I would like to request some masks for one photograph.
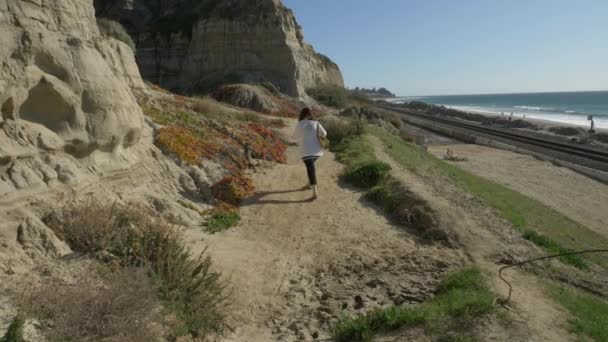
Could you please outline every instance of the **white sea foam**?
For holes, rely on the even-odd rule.
[[[536,111],[528,109],[526,110],[521,109],[517,111],[513,111],[513,116],[519,118],[523,118],[525,114],[526,118],[543,120],[566,124],[587,127],[591,126],[585,115],[570,113],[562,113],[546,111]],[[505,108],[504,110],[490,107],[466,106],[457,106],[445,105],[447,107],[467,112],[484,114],[501,115],[502,112],[506,116],[510,115],[511,111]],[[608,128],[608,117],[604,116],[595,116],[594,120],[596,128]]]
[[[526,106],[515,106],[513,107],[522,110],[539,111],[546,110],[550,110],[542,107]]]

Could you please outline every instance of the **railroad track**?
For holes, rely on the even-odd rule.
[[[380,106],[381,108],[413,117],[449,126],[463,129],[466,131],[478,133],[489,136],[519,143],[539,148],[545,151],[557,152],[556,157],[563,160],[572,162],[567,156],[575,157],[579,161],[586,160],[591,163],[581,162],[576,163],[604,171],[608,171],[608,152],[568,143],[555,141],[525,134],[491,127],[483,126],[479,124],[464,122],[460,120],[440,117],[387,106]]]

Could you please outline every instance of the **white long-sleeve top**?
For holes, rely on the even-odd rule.
[[[294,137],[298,142],[300,149],[301,158],[312,157],[319,157],[323,155],[323,150],[320,145],[317,133],[317,128],[320,135],[327,136],[327,132],[318,121],[306,119],[298,122],[294,133]]]

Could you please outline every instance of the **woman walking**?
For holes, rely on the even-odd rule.
[[[294,135],[300,147],[300,155],[306,167],[309,183],[313,191],[313,197],[314,199],[318,198],[318,187],[316,174],[315,163],[323,154],[323,151],[320,139],[324,139],[327,135],[326,131],[318,121],[314,120],[310,108],[305,108],[300,112],[299,120]]]

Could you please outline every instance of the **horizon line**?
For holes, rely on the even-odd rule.
[[[517,92],[495,93],[473,93],[451,94],[446,94],[424,95],[398,95],[395,97],[430,97],[451,96],[482,96],[489,95],[487,96],[494,95],[511,95],[534,94],[540,94],[563,93],[572,93],[595,92],[608,92],[608,88],[604,90],[587,90],[565,91],[545,91],[523,92]]]

